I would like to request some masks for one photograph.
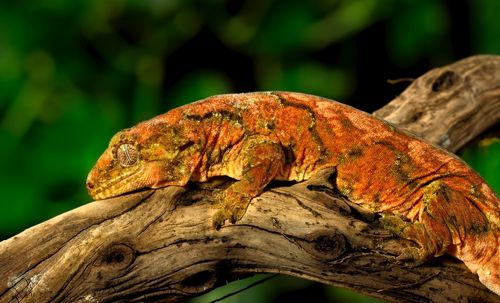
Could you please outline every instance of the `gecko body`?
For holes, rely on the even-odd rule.
[[[144,188],[157,188],[172,185],[184,186],[189,182],[207,182],[216,177],[227,176],[237,181],[216,195],[218,208],[213,218],[214,227],[220,228],[227,219],[234,223],[243,216],[252,198],[260,194],[272,180],[304,181],[321,169],[331,168],[336,170],[335,187],[347,199],[370,211],[383,214],[386,226],[402,237],[417,242],[421,248],[405,250],[405,257],[416,260],[424,260],[447,253],[463,261],[489,289],[500,295],[500,220],[499,199],[481,177],[457,157],[384,121],[346,105],[311,95],[285,92],[260,92],[254,93],[221,95],[212,97],[174,109],[164,114],[117,133],[88,176],[87,185],[90,195],[95,199],[102,199]]]

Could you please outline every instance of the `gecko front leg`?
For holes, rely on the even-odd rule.
[[[241,147],[237,153],[233,156],[234,158],[225,159],[226,170],[232,172],[228,175],[238,180],[224,190],[218,193],[214,197],[216,201],[218,209],[213,218],[213,226],[218,230],[228,219],[232,224],[239,220],[245,213],[251,199],[259,195],[263,190],[276,176],[281,169],[284,163],[284,154],[281,146],[277,143],[264,136],[253,136],[245,138],[241,143]]]

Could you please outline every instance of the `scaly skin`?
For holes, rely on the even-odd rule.
[[[384,225],[403,237],[418,242],[420,249],[408,249],[401,257],[422,262],[431,257],[447,253],[463,261],[489,289],[500,295],[500,255],[498,248],[500,241],[500,222],[499,199],[480,176],[455,156],[366,113],[336,102],[305,94],[282,92],[263,92],[216,96],[172,110],[134,127],[120,131],[112,139],[109,146],[90,173],[87,182],[90,195],[95,199],[102,199],[144,188],[157,188],[172,185],[184,186],[189,182],[207,182],[214,177],[227,176],[238,180],[216,196],[218,210],[213,217],[213,225],[219,229],[227,219],[234,223],[243,216],[252,198],[260,194],[266,185],[273,180],[304,181],[319,170],[328,167],[336,170],[336,188],[348,199],[371,211],[383,214]]]

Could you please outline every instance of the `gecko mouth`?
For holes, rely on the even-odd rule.
[[[96,200],[100,200],[118,196],[125,193],[131,192],[140,188],[145,187],[142,183],[140,178],[134,182],[130,181],[131,177],[138,175],[142,175],[144,168],[143,166],[138,166],[133,168],[131,167],[125,173],[122,169],[116,176],[109,179],[104,182],[95,183],[91,182],[87,182],[88,191],[91,197]]]

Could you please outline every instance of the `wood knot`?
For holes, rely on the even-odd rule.
[[[134,262],[136,255],[134,249],[127,245],[123,244],[113,244],[104,250],[97,262],[96,266],[108,268],[113,270],[117,270],[126,268],[130,266]]]
[[[440,92],[449,89],[455,85],[460,80],[460,76],[454,72],[452,71],[445,71],[442,73],[436,78],[433,82],[431,86],[432,91],[435,92]]]
[[[214,272],[210,270],[204,270],[202,271],[194,274],[182,280],[181,285],[185,287],[192,288],[198,288],[202,287],[208,288],[212,287],[216,279],[216,276]]]
[[[184,301],[186,298],[186,296],[191,296],[204,293],[214,288],[218,283],[218,274],[215,270],[209,269],[202,269],[198,271],[192,271],[192,267],[191,269],[187,269],[188,272],[184,272],[182,280],[178,283],[176,283],[174,287],[178,293],[180,300],[175,301]]]
[[[115,278],[121,276],[128,270],[135,260],[136,256],[135,250],[126,244],[117,244],[115,243],[103,249],[94,261],[93,265],[87,269],[91,272],[86,276],[86,280],[91,281],[100,287],[107,288],[111,287],[116,284]]]
[[[335,260],[349,250],[350,246],[349,243],[344,235],[336,232],[328,232],[326,233],[320,233],[314,234],[308,237],[310,245],[308,247],[304,247],[307,251],[313,255],[320,257],[328,261]]]

